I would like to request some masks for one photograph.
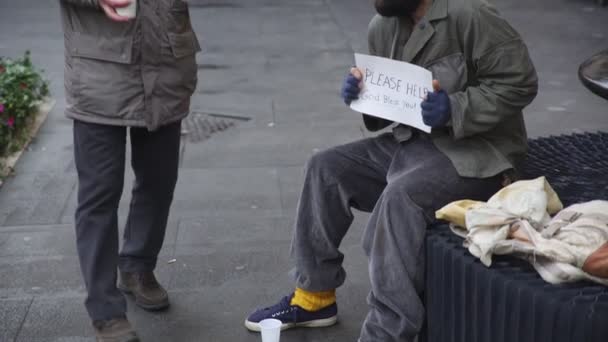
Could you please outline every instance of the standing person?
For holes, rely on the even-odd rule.
[[[138,0],[135,16],[131,18],[117,14],[134,0],[60,0],[65,40],[65,84],[67,105],[66,113],[73,121],[75,161],[78,174],[78,204],[75,216],[78,254],[87,292],[85,305],[93,323],[98,341],[111,342],[138,341],[137,335],[126,318],[126,301],[121,291],[133,295],[137,305],[148,310],[160,310],[169,306],[168,294],[157,281],[153,272],[163,243],[169,212],[178,175],[181,120],[188,115],[191,96],[197,84],[197,70],[195,55],[201,49],[192,29],[187,4],[182,0]],[[135,177],[122,248],[119,253],[117,211],[123,189],[127,132],[129,132],[131,148],[131,164]],[[120,283],[117,288],[117,267],[120,271]]]
[[[314,155],[307,164],[304,185],[297,210],[292,252],[295,262],[295,290],[276,304],[255,311],[244,321],[247,329],[259,331],[259,321],[268,318],[281,319],[284,328],[329,326],[335,323],[337,318],[336,289],[344,283],[343,256],[338,247],[353,221],[352,208],[372,213],[363,237],[363,247],[368,257],[371,288],[368,298],[369,310],[360,334],[359,342],[412,342],[422,328],[425,312],[420,295],[424,285],[424,238],[427,225],[433,221],[435,211],[451,201],[465,198],[485,200],[511,176],[526,154],[527,140],[522,111],[535,97],[537,92],[537,76],[526,47],[518,33],[485,0],[374,0],[378,15],[371,20],[368,33],[370,54],[417,64],[433,71],[435,89],[422,104],[422,119],[433,130],[428,134],[403,125],[394,125],[391,133],[332,148]],[[359,96],[362,74],[354,67],[343,83],[342,96],[347,104]],[[393,123],[364,115],[365,125],[373,132]]]

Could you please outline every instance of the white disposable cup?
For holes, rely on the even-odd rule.
[[[118,15],[129,18],[134,18],[136,17],[137,9],[137,0],[131,0],[130,4],[129,5],[125,7],[115,8],[116,11]]]
[[[260,327],[261,331],[262,342],[280,342],[280,337],[282,322],[276,319],[266,319],[259,322]]]

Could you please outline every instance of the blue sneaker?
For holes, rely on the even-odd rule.
[[[265,319],[273,318],[281,321],[282,325],[281,330],[284,330],[296,327],[306,327],[310,328],[321,327],[325,327],[333,325],[337,322],[337,304],[335,303],[323,309],[313,312],[305,310],[298,306],[290,304],[293,294],[285,297],[278,303],[270,307],[259,309],[252,313],[245,321],[245,327],[251,331],[260,332],[259,322]]]

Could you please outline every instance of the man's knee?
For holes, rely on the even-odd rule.
[[[152,189],[163,193],[168,191],[172,192],[177,183],[179,173],[177,165],[164,165],[155,169],[150,169],[150,168],[139,170],[136,174],[136,184],[147,189]]]
[[[305,170],[307,177],[324,178],[322,179],[335,178],[339,173],[339,171],[342,167],[344,158],[335,148],[331,148],[317,153],[310,157],[305,166]]]
[[[100,207],[117,207],[123,190],[124,182],[124,168],[121,168],[120,165],[114,165],[104,168],[100,168],[98,172],[81,172],[79,175],[79,206],[95,208]]]
[[[394,203],[398,205],[404,206],[408,206],[413,204],[411,200],[410,196],[412,185],[408,182],[399,182],[397,183],[389,183],[385,189],[383,195],[385,201],[390,204]]]
[[[406,212],[418,212],[423,214],[428,220],[430,215],[432,216],[433,209],[428,204],[428,199],[431,197],[429,191],[434,191],[430,189],[425,190],[423,186],[420,185],[420,181],[411,180],[389,183],[385,189],[383,195],[383,200],[386,206],[395,210],[400,210]]]

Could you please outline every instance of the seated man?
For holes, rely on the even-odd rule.
[[[363,247],[368,257],[371,288],[368,299],[370,309],[361,331],[360,342],[397,341],[413,341],[422,327],[425,313],[420,294],[424,286],[424,238],[427,225],[433,221],[435,211],[451,201],[464,198],[485,200],[501,188],[503,182],[511,176],[526,152],[527,140],[522,111],[535,97],[537,92],[537,76],[526,47],[519,35],[490,5],[481,0],[375,0],[375,6],[379,15],[373,18],[369,27],[369,47],[371,54],[417,64],[432,71],[436,88],[422,104],[424,122],[433,128],[430,135],[402,125],[395,126],[391,133],[332,148],[314,155],[307,164],[304,184],[297,213],[292,251],[295,262],[295,291],[272,306],[255,311],[245,321],[246,328],[257,332],[261,319],[274,318],[283,321],[283,328],[329,326],[336,322],[337,309],[335,291],[346,280],[339,245],[353,220],[352,208],[372,213],[363,238]],[[344,81],[342,96],[347,104],[358,97],[362,74],[354,67]],[[366,127],[373,132],[393,123],[364,115]]]

